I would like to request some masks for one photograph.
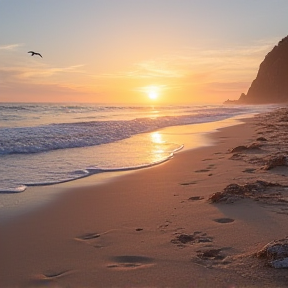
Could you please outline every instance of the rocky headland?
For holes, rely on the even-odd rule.
[[[260,65],[257,75],[256,79],[252,83],[247,93],[248,94],[242,93],[239,99],[234,101],[228,100],[224,103],[229,104],[260,104],[279,103],[283,103],[288,102],[288,36],[286,36],[268,53],[263,61]]]

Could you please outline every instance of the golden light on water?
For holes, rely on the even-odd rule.
[[[162,139],[162,134],[158,132],[155,132],[151,133],[152,142],[156,144],[162,144],[166,142]]]

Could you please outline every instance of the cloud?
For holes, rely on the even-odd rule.
[[[244,82],[238,81],[240,82],[212,82],[208,84],[207,83],[206,89],[212,91],[219,91],[224,92],[231,91],[236,91],[245,89],[245,88],[252,83],[248,82]]]
[[[31,79],[31,80],[36,78],[40,79],[40,78],[44,81],[46,81],[48,77],[55,76],[56,74],[67,73],[85,73],[85,71],[78,68],[84,67],[83,66],[85,65],[75,65],[64,67],[48,67],[45,65],[39,65],[41,66],[34,65],[34,67],[28,67],[23,65],[23,66],[0,67],[0,73],[2,80],[6,79],[5,80],[10,82]]]
[[[0,101],[19,102],[59,102],[72,101],[76,102],[79,101],[79,96],[84,102],[88,101],[91,94],[83,92],[83,90],[78,90],[73,87],[67,87],[57,84],[41,84],[26,82],[17,82],[9,86],[0,84],[1,90]]]
[[[78,68],[84,67],[86,65],[80,64],[78,65],[73,65],[65,67],[48,67],[45,65],[38,67],[19,69],[19,73],[20,71],[22,72],[18,75],[22,78],[33,78],[38,77],[36,78],[45,77],[49,77],[57,75],[55,74],[72,73],[85,73],[85,71]]]
[[[0,50],[14,50],[19,47],[24,46],[24,45],[23,43],[19,43],[17,44],[1,45],[0,46]]]
[[[157,60],[155,61],[149,61],[141,63],[135,64],[131,70],[114,73],[108,73],[95,76],[93,77],[98,78],[128,78],[132,79],[135,78],[139,79],[158,78],[181,78],[182,76],[181,71],[177,71],[168,67],[165,67],[162,62],[157,62]]]
[[[84,73],[86,73],[81,68],[85,65],[75,65],[64,67],[48,67],[45,65],[31,67],[23,66],[0,67],[0,84],[2,101],[39,101],[44,101],[50,93],[49,101],[61,101],[56,97],[61,96],[66,101],[76,101],[78,96],[85,101],[85,95],[91,94],[91,89],[87,88],[83,83],[79,84],[79,73]],[[4,96],[9,98],[8,100],[3,98]],[[84,74],[84,78],[86,78],[85,74]]]
[[[215,81],[225,77],[234,77],[236,82],[238,75],[242,79],[245,73],[247,79],[253,75],[268,52],[272,49],[275,39],[269,39],[253,43],[249,46],[237,46],[211,49],[187,47],[169,54],[164,55],[160,57],[137,63],[128,70],[114,73],[109,73],[93,76],[96,78],[108,78],[153,79],[169,79],[174,78],[193,79],[198,81],[201,79],[206,81],[208,77],[216,77]]]

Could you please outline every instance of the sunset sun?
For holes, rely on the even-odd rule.
[[[160,87],[156,86],[146,86],[145,88],[144,86],[143,92],[145,92],[149,99],[152,100],[157,100],[159,97],[160,91]]]
[[[158,92],[154,90],[152,90],[148,92],[148,97],[153,100],[157,99],[158,97]]]

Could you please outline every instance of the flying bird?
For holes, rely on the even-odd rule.
[[[26,53],[31,53],[31,56],[37,55],[41,57],[42,58],[43,58],[41,54],[33,51],[30,51]]]

